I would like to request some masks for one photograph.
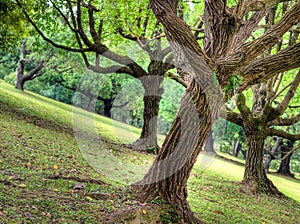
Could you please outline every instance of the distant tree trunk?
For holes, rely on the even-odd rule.
[[[269,151],[264,164],[265,168],[265,171],[268,173],[271,161],[275,159],[276,157],[275,158],[276,151],[277,153],[280,149],[282,145],[282,138],[278,137],[276,139],[276,143],[272,148],[270,152]]]
[[[155,149],[154,152],[158,153],[159,147],[157,141],[157,127],[159,108],[159,104],[163,93],[163,89],[160,86],[163,80],[163,76],[156,76],[152,75],[154,76],[149,76],[142,79],[141,80],[144,87],[145,92],[143,100],[144,102],[144,106],[143,121],[144,121],[140,138],[133,144],[135,149],[145,151],[151,149]]]
[[[105,116],[109,118],[111,118],[111,111],[113,107],[114,98],[108,98],[110,99],[106,99],[103,101],[104,105],[104,116]]]
[[[288,141],[287,147],[282,147],[281,152],[281,158],[284,158],[284,159],[281,160],[280,166],[278,171],[276,172],[282,175],[288,176],[290,177],[294,177],[290,170],[290,164],[291,158],[293,154],[294,153],[291,153],[287,156],[285,155],[290,152],[293,149],[294,141]],[[283,157],[285,157],[286,156],[286,158]]]
[[[233,149],[233,153],[232,151],[233,156],[237,157],[239,152],[242,148],[242,146],[240,142],[238,141],[234,144]]]
[[[95,96],[87,96],[89,97],[89,101],[88,105],[86,109],[88,111],[94,111],[95,104],[96,98]]]
[[[246,137],[248,146],[248,150],[245,164],[245,168],[244,177],[242,182],[248,186],[253,193],[266,193],[271,194],[282,195],[281,194],[272,182],[272,181],[268,179],[264,166],[263,161],[263,154],[264,144],[266,137],[262,131],[258,130],[252,133],[246,133]]]
[[[142,184],[142,198],[144,202],[149,202],[157,196],[172,204],[176,204],[184,219],[185,223],[199,223],[191,211],[189,205],[186,200],[187,196],[187,189],[186,185],[192,169],[202,148],[206,142],[221,105],[219,101],[207,97],[205,93],[199,89],[199,85],[194,80],[183,97],[179,111],[175,119],[172,124],[169,134],[167,135],[161,150],[150,169],[143,179],[139,184]]]
[[[24,60],[26,56],[26,41],[23,41],[22,44],[21,52],[21,56],[19,61],[19,65],[16,71],[16,79],[15,88],[19,89],[23,91],[24,89],[24,85],[25,83],[23,77],[24,77],[25,65],[25,60]]]
[[[16,71],[16,79],[15,88],[19,89],[23,91],[24,89],[25,82],[32,80],[44,74],[46,72],[44,71],[40,71],[45,67],[44,62],[48,62],[51,57],[52,57],[52,53],[50,54],[48,58],[39,62],[39,64],[37,64],[35,68],[25,74],[25,62],[27,53],[26,44],[26,40],[22,42],[21,55],[19,62],[19,65]]]
[[[216,155],[216,153],[214,149],[214,140],[212,134],[213,132],[211,131],[209,135],[208,139],[206,143],[203,151],[211,155]]]

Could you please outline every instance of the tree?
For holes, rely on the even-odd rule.
[[[198,155],[202,148],[222,105],[219,99],[217,90],[222,89],[225,93],[225,100],[229,99],[236,90],[233,81],[235,77],[240,77],[240,88],[236,91],[240,92],[252,85],[266,80],[276,74],[299,66],[299,55],[300,51],[299,44],[294,44],[275,54],[270,55],[262,59],[256,60],[265,50],[273,47],[283,35],[299,22],[300,2],[294,3],[284,16],[265,33],[253,40],[247,41],[267,11],[275,2],[259,2],[238,1],[236,5],[226,5],[227,1],[219,0],[215,1],[205,0],[204,5],[204,38],[203,43],[204,51],[200,46],[191,29],[178,14],[178,1],[167,0],[163,1],[151,0],[151,6],[157,18],[163,25],[174,54],[175,62],[179,74],[188,74],[190,77],[185,95],[183,96],[180,110],[172,125],[171,129],[165,140],[161,151],[158,155],[150,169],[141,182],[144,202],[159,196],[168,202],[177,205],[183,222],[192,223],[201,223],[193,215],[186,200],[187,194],[186,183]],[[196,112],[199,122],[197,122],[191,118],[192,108]],[[214,87],[215,79],[219,82]],[[282,56],[287,58],[283,63]],[[185,143],[179,141],[179,136]]]
[[[32,80],[43,75],[46,71],[45,67],[53,55],[53,52],[50,52],[48,57],[43,60],[39,60],[33,68],[25,74],[26,64],[32,63],[33,59],[28,58],[29,53],[29,49],[27,47],[26,41],[25,39],[22,43],[20,60],[19,61],[19,65],[17,69],[16,70],[16,80],[15,87],[23,91],[24,90],[24,86],[27,81]]]
[[[272,147],[271,148],[269,143],[265,149],[267,152],[267,156],[265,160],[264,165],[265,170],[267,173],[269,172],[270,164],[276,157],[274,156],[280,151],[283,146],[283,139],[280,137],[272,137],[271,140],[276,140],[276,142],[274,146]],[[271,141],[270,142],[271,144]]]
[[[137,79],[140,79],[145,90],[144,103],[144,120],[140,139],[135,142],[136,148],[143,150],[154,147],[159,149],[157,142],[157,118],[159,110],[159,104],[163,90],[160,86],[164,76],[165,72],[173,67],[170,63],[173,58],[170,54],[171,50],[162,40],[164,36],[161,28],[150,10],[146,1],[137,2],[133,1],[127,2],[119,1],[112,4],[110,1],[105,1],[100,4],[90,2],[86,3],[80,0],[74,2],[70,1],[61,1],[51,0],[51,5],[46,1],[37,3],[37,10],[34,12],[19,0],[15,0],[23,11],[27,19],[41,36],[46,41],[58,48],[79,53],[81,54],[88,69],[98,73],[107,74],[115,72],[118,73],[125,73]],[[140,65],[138,59],[131,57],[118,49],[110,46],[109,41],[113,44],[128,42],[132,41],[136,42],[143,52],[143,57],[147,58],[148,64],[146,69]],[[51,25],[47,26],[47,33],[41,29],[45,24],[57,24],[58,17],[62,20],[64,25],[60,27],[64,34],[61,34],[60,41],[54,41],[56,38],[49,38],[49,32],[54,37],[59,30],[56,25],[50,30]],[[103,57],[108,59],[112,62],[110,66],[104,67],[99,63]],[[111,15],[112,21],[102,18],[107,14]],[[44,20],[34,21],[32,18],[37,15]],[[74,39],[62,39],[67,33]],[[95,55],[91,64],[91,52]],[[135,18],[129,22],[128,18]]]
[[[291,172],[290,166],[290,162],[294,152],[298,149],[299,149],[299,145],[297,146],[294,145],[295,141],[288,141],[286,146],[281,148],[281,155],[280,162],[281,160],[280,166],[277,172],[278,173],[285,176],[294,177],[294,176]]]

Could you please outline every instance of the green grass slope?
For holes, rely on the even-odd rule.
[[[0,80],[0,223],[102,223],[111,221],[111,223],[173,223],[172,213],[168,212],[157,215],[149,205],[141,205],[133,198],[130,189],[124,186],[141,178],[151,164],[153,156],[131,151],[119,143],[130,143],[138,137],[140,130],[135,128],[85,111],[62,103],[51,100],[30,92],[21,92]],[[189,189],[189,200],[193,209],[202,221],[206,223],[299,223],[300,211],[300,185],[299,181],[275,176],[270,176],[280,190],[293,199],[281,199],[265,195],[253,195],[245,190],[237,183],[242,179],[243,167],[228,162],[218,158],[207,158],[202,154],[193,171],[188,185]],[[121,210],[138,211],[133,213],[128,212],[120,213]],[[80,189],[78,182],[83,183],[85,188]],[[112,218],[115,214],[119,215],[117,220]],[[159,201],[153,201],[154,205],[162,203]]]

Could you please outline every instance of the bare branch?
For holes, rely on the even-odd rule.
[[[240,115],[240,114],[237,113],[229,110],[223,109],[222,111],[221,109],[219,116],[223,118],[224,119],[225,119],[230,122],[240,126],[243,126],[243,120]]]
[[[136,77],[135,73],[129,68],[125,66],[120,66],[116,65],[108,67],[104,67],[89,65],[88,68],[89,69],[97,73],[107,74],[114,73],[124,73],[130,75],[134,77]]]
[[[292,134],[285,132],[285,131],[272,128],[270,128],[268,134],[270,136],[275,136],[282,137],[288,139],[292,141],[295,141],[300,140],[300,134]]]
[[[290,118],[280,118],[280,117],[275,119],[267,124],[269,125],[267,126],[290,126],[296,124],[300,119],[300,114],[297,115]]]
[[[264,34],[258,38],[250,42],[246,42],[234,51],[237,52],[223,58],[218,59],[217,62],[218,66],[218,70],[224,74],[228,74],[230,76],[232,71],[241,66],[245,66],[254,59],[256,58],[266,50],[275,45],[280,39],[292,26],[297,24],[300,20],[298,15],[300,14],[300,0],[280,19],[280,21],[273,26]],[[229,77],[222,77],[223,80],[227,80]],[[298,58],[294,58],[299,62],[300,59],[299,55]],[[300,50],[298,49],[296,52]]]
[[[187,87],[187,83],[184,81],[182,77],[178,76],[171,72],[167,72],[169,73],[166,73],[166,77],[167,76],[171,78],[177,82],[179,83],[186,88]]]
[[[299,69],[298,73],[292,83],[288,91],[280,105],[276,106],[278,107],[273,110],[274,115],[275,114],[281,116],[287,108],[289,103],[290,103],[291,99],[293,98],[300,83],[300,71]]]
[[[241,85],[240,89],[241,91],[246,89],[250,86],[261,82],[266,80],[279,73],[296,68],[300,66],[300,43],[298,43],[285,49],[274,55],[271,55],[261,59],[256,60],[251,63],[247,66],[242,68],[239,73],[240,75],[244,77],[244,81]]]

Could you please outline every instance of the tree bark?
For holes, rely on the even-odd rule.
[[[187,195],[187,189],[186,185],[192,169],[197,159],[198,154],[200,153],[210,133],[212,125],[216,118],[221,105],[218,99],[214,101],[205,94],[200,88],[197,82],[194,79],[183,97],[180,109],[171,127],[171,129],[165,140],[161,150],[153,164],[148,172],[140,183],[142,186],[142,201],[149,202],[156,197],[160,197],[169,203],[177,205],[177,208],[182,218],[181,223],[201,223],[193,214],[190,209],[188,202],[186,201]]]
[[[144,102],[144,106],[143,121],[144,121],[140,138],[136,142],[132,143],[135,149],[145,151],[150,150],[158,154],[160,148],[157,141],[157,127],[159,108],[159,104],[164,90],[160,87],[163,80],[163,76],[151,75],[152,76],[145,77],[141,79],[142,84],[144,88],[145,92],[143,100]]]
[[[211,155],[216,155],[216,153],[214,149],[214,140],[212,134],[212,130],[209,135],[208,139],[206,143],[203,151]]]
[[[282,159],[284,156],[285,158],[281,160],[280,166],[277,172],[278,173],[285,176],[294,177],[290,170],[290,161],[293,154],[294,153],[290,153],[287,157],[286,154],[288,153],[293,149],[294,141],[288,141],[287,147],[282,147],[281,152],[282,152],[281,155]]]
[[[107,118],[111,118],[111,111],[113,107],[114,98],[110,98],[108,99],[104,99],[103,104],[104,102],[104,116],[109,117]]]
[[[247,133],[246,136],[248,146],[248,150],[246,159],[244,177],[242,183],[246,184],[250,189],[252,193],[265,193],[269,194],[282,195],[272,182],[272,181],[268,179],[264,166],[263,161],[263,156],[264,142],[266,138],[262,132],[258,130],[251,134]]]
[[[19,61],[19,65],[16,71],[16,79],[15,88],[19,89],[23,91],[24,91],[24,85],[25,83],[23,79],[24,75],[25,67],[25,60],[24,60],[26,56],[26,41],[23,41],[22,44],[21,52],[21,56]]]
[[[268,154],[264,164],[265,170],[268,173],[270,165],[271,162],[276,158],[275,155],[280,149],[282,145],[282,138],[278,137],[276,139],[276,143]]]

